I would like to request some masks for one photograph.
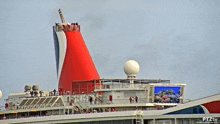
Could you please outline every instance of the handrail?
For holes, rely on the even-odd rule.
[[[203,99],[208,98],[213,96],[220,95],[220,93],[218,93],[213,95],[212,95],[200,98],[193,100],[189,101],[191,102]]]

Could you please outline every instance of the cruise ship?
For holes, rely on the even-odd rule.
[[[9,123],[13,124],[32,123],[51,123],[56,124],[60,123],[71,124],[181,124],[214,123],[220,123],[220,93],[195,100],[189,100],[185,99],[185,94],[186,84],[178,84],[166,79],[137,79],[136,77],[140,69],[140,65],[134,60],[128,60],[124,65],[124,72],[128,76],[120,79],[110,79],[100,78],[95,66],[80,32],[80,25],[77,23],[67,23],[62,14],[61,9],[59,11],[62,23],[56,23],[53,27],[53,32],[54,38],[57,75],[59,83],[58,88],[51,91],[42,91],[38,85],[29,86],[29,85],[24,86],[24,92],[20,93],[11,93],[6,100],[5,109],[0,111],[0,124]]]

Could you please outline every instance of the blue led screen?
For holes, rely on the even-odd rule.
[[[180,97],[180,92],[181,88],[179,87],[155,87],[155,98],[154,102],[161,103],[179,103],[179,99],[181,96]]]

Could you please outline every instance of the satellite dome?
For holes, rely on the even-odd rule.
[[[135,61],[134,60],[131,60],[127,61],[124,65],[124,71],[127,75],[129,77],[136,77],[136,76],[139,72],[140,68],[139,64]]]
[[[0,101],[2,98],[2,93],[0,89]]]

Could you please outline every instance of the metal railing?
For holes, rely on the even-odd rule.
[[[147,98],[139,98],[136,102],[136,99],[132,100],[128,99],[114,99],[111,101],[108,99],[102,99],[104,100],[100,103],[99,101],[96,103],[101,104],[130,104],[128,103],[132,104],[143,103],[147,103],[148,102]]]
[[[135,84],[131,85],[130,83],[113,83],[111,84],[107,84],[99,85],[95,85],[95,88],[96,90],[101,89],[112,89],[127,88],[131,88],[142,89],[146,87],[148,85],[146,84]]]

